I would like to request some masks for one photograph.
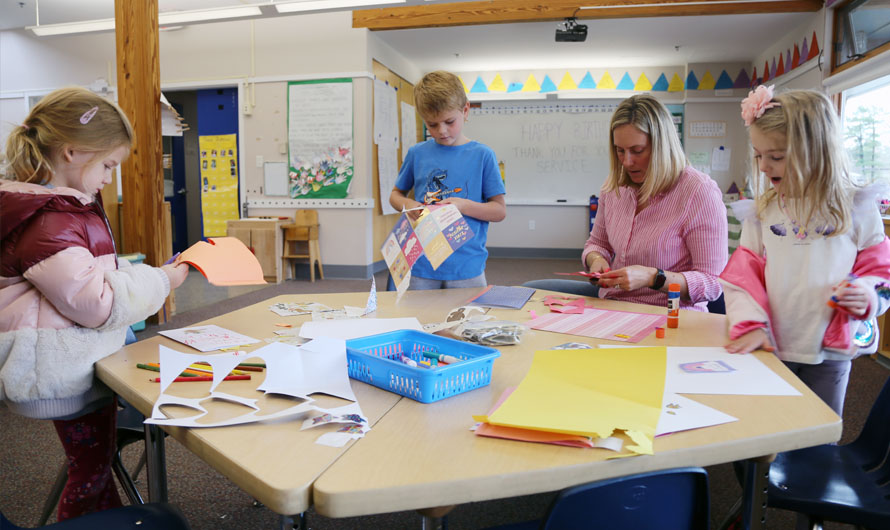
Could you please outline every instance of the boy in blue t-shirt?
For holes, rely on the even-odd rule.
[[[493,149],[468,139],[461,133],[469,112],[469,105],[462,83],[458,77],[446,71],[435,71],[425,75],[415,87],[414,96],[416,108],[432,138],[409,149],[390,197],[390,204],[399,211],[431,203],[455,205],[476,235],[447,259],[435,271],[425,256],[421,256],[413,266],[409,290],[473,287],[487,286],[484,270],[488,254],[486,247],[488,223],[501,221],[506,217],[505,190]],[[420,210],[406,212],[415,221],[419,215]],[[413,187],[415,200],[406,195]]]

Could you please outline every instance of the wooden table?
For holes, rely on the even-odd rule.
[[[428,405],[352,380],[352,386],[373,428],[362,440],[338,449],[315,445],[316,432],[295,430],[293,422],[206,429],[169,428],[170,435],[269,508],[282,515],[302,513],[313,503],[318,513],[332,518],[446,506],[551,491],[586,482],[647,471],[684,466],[704,466],[770,455],[778,452],[837,441],[841,434],[841,420],[771,354],[757,353],[760,359],[801,391],[803,396],[692,396],[696,400],[739,418],[738,422],[669,435],[655,440],[655,455],[608,460],[609,452],[477,437],[469,431],[473,414],[484,414],[507,386],[517,386],[529,369],[534,351],[573,341],[595,344],[601,340],[532,330],[519,345],[499,348],[502,356],[495,360],[491,385]],[[158,395],[158,384],[147,382],[147,372],[134,368],[137,362],[157,361],[159,343],[184,351],[185,346],[158,336],[125,347],[122,351],[97,363],[97,376],[143,413],[148,413]],[[317,301],[332,307],[363,306],[367,293],[280,296],[204,322],[214,324],[261,339],[273,335],[274,323],[284,320],[270,312],[268,306],[279,301]],[[416,316],[422,323],[442,321],[449,310],[465,303],[477,289],[459,289],[430,292],[407,292],[397,306],[394,292],[379,292],[378,318]],[[726,343],[726,317],[682,310],[679,329],[668,329],[665,340],[651,335],[640,344],[655,345],[715,346]],[[542,314],[546,312],[540,291],[523,310],[492,310],[490,314],[512,321],[528,321],[528,308]],[[597,307],[645,312],[665,312],[657,307],[596,300]],[[751,483],[746,520],[758,522],[758,502]],[[301,323],[309,317],[286,317],[288,322]],[[248,391],[257,385],[257,381],[243,382]]]

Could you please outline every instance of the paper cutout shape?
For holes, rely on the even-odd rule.
[[[204,241],[199,241],[181,253],[175,263],[186,263],[193,266],[204,275],[210,284],[222,286],[249,285],[265,284],[262,267],[252,252],[239,239],[232,237],[214,237]]]
[[[698,79],[693,71],[690,71],[687,77],[686,83],[685,85],[687,90],[697,90],[699,85]]]
[[[666,390],[663,400],[663,406],[656,430],[656,436],[737,421],[739,419],[712,408],[701,404],[693,400]]]
[[[646,73],[642,73],[634,86],[634,91],[648,91],[652,89],[652,85],[645,74]]]
[[[771,79],[772,77],[770,74],[770,69],[768,61],[765,61],[763,72],[763,81],[764,83]]]
[[[481,77],[482,76],[478,76],[474,84],[470,90],[470,93],[488,93],[488,89]]]
[[[597,89],[608,89],[613,90],[617,88],[614,81],[607,70],[601,78],[600,81],[597,85]]]
[[[284,302],[280,302],[270,306],[270,310],[280,316],[294,316],[308,314],[318,311],[327,311],[332,309],[328,306],[314,302],[294,302],[288,303]]]
[[[717,80],[714,88],[717,90],[729,89],[733,89],[733,81],[725,70],[723,70]]]
[[[579,88],[575,83],[569,72],[566,72],[562,78],[558,86],[558,90],[575,90]]]
[[[713,77],[710,71],[706,71],[700,82],[699,81],[698,90],[712,90],[715,88],[716,82]]]
[[[529,75],[521,91],[524,92],[538,92],[541,90],[541,86],[538,83],[533,73]]]
[[[542,316],[529,323],[531,328],[541,330],[626,342],[638,342],[653,332],[656,327],[662,327],[666,325],[667,316],[589,308],[585,308],[582,314],[564,314],[552,313]]]
[[[784,57],[781,53],[779,56],[779,61],[776,72],[776,76],[780,76],[784,74],[785,72],[785,64]]]
[[[634,84],[632,80],[627,72],[625,72],[617,86],[617,90],[634,90]]]
[[[790,71],[793,69],[792,60],[791,50],[790,48],[786,50],[785,69],[786,72]]]
[[[259,340],[226,329],[215,325],[205,325],[161,331],[157,333],[203,352],[213,351],[224,348],[235,347],[257,343]]]
[[[791,68],[793,69],[798,67],[801,63],[801,55],[799,47],[797,43],[794,44],[792,59],[791,60]]]
[[[463,87],[465,93],[469,93],[469,89],[465,82],[464,81],[461,76],[458,76],[459,80],[460,80]]]
[[[494,413],[477,419],[495,425],[602,438],[607,438],[620,429],[635,442],[626,448],[636,454],[653,454],[653,439],[661,411],[664,388],[665,347],[596,350],[596,356],[574,350],[545,350],[536,352],[529,372],[517,388]]]
[[[507,91],[509,93],[522,91],[523,85],[522,83],[516,83],[514,82],[509,84]]]
[[[588,436],[584,436],[503,426],[484,423],[479,423],[475,429],[475,435],[521,441],[550,444],[584,448],[605,448],[616,452],[621,450],[624,442],[619,438],[611,437],[603,439],[599,438],[595,439]],[[516,387],[508,387],[501,395],[498,400],[489,412],[488,416],[492,415],[514,391]]]
[[[549,75],[545,75],[545,77],[542,82],[540,92],[544,93],[557,91],[557,87],[549,77]]]
[[[807,42],[807,38],[805,37],[802,45],[800,51],[800,63],[802,64],[808,60],[809,56],[809,48]]]
[[[757,70],[756,65],[753,69],[753,72],[751,80],[751,86],[752,88],[759,84],[760,84],[760,80],[757,75]]]
[[[684,90],[684,84],[678,73],[674,73],[674,74],[669,85],[668,92],[676,92]]]
[[[423,327],[415,317],[382,319],[370,318],[338,320],[312,321],[304,323],[300,330],[300,336],[304,338],[313,338],[330,337],[345,340],[373,335],[388,332],[408,329],[412,330],[423,331]]]
[[[579,89],[596,89],[597,85],[592,76],[588,70],[584,76],[578,86]]]
[[[770,69],[770,78],[773,79],[777,76],[777,65],[775,57],[773,57]]]
[[[504,82],[500,74],[496,74],[490,85],[488,86],[488,90],[492,92],[507,92],[507,87]]]
[[[813,59],[819,55],[819,47],[817,39],[817,35],[815,31],[813,33],[811,42],[809,50],[807,54],[807,60]]]
[[[733,88],[749,88],[751,84],[751,80],[748,75],[746,69],[742,68],[736,78],[733,84]]]
[[[661,73],[652,88],[653,91],[668,91],[669,85],[667,79],[664,73]]]
[[[410,270],[421,255],[425,255],[434,270],[458,249],[473,237],[474,233],[456,207],[451,204],[425,206],[417,220],[413,221],[403,213],[380,249],[390,271],[400,297],[407,288],[410,281]]]

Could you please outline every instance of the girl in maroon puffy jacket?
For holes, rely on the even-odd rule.
[[[121,505],[111,474],[111,460],[115,445],[116,404],[110,391],[93,377],[93,363],[117,351],[124,343],[129,326],[158,311],[171,289],[181,285],[187,273],[187,265],[153,267],[118,261],[113,239],[98,193],[112,178],[112,172],[128,156],[135,139],[127,116],[112,102],[82,88],[63,88],[45,96],[8,138],[6,178],[0,181],[0,398],[13,412],[33,418],[52,419],[69,461],[68,480],[58,508],[58,520]]]

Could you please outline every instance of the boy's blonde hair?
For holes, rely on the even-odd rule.
[[[135,139],[132,127],[124,112],[114,103],[84,88],[76,87],[66,87],[52,92],[41,99],[33,108],[22,124],[11,131],[6,144],[6,179],[34,183],[43,185],[51,181],[53,170],[51,162],[56,152],[65,146],[70,146],[79,150],[95,153],[97,158],[122,146],[131,149]]]
[[[618,157],[614,145],[614,130],[623,125],[632,125],[640,131],[648,135],[650,142],[650,159],[644,182],[640,187],[639,204],[645,204],[656,195],[667,191],[674,186],[688,163],[670,113],[666,107],[650,94],[639,94],[630,97],[621,102],[613,114],[610,124],[609,142],[610,160],[610,172],[602,191],[616,191],[623,186],[637,186],[630,178]]]
[[[438,115],[443,112],[454,110],[463,110],[468,101],[463,83],[458,76],[446,71],[434,71],[424,75],[414,88],[414,98],[417,111],[423,119]]]
[[[843,234],[850,227],[852,216],[852,192],[855,188],[849,170],[838,117],[835,108],[827,96],[819,92],[807,90],[795,90],[776,96],[771,100],[780,104],[767,110],[750,125],[766,135],[778,134],[785,137],[785,171],[782,180],[782,188],[787,197],[799,199],[792,202],[790,213],[801,225],[802,229],[814,228],[809,225],[813,222],[836,229],[827,236]],[[762,212],[771,201],[778,199],[776,191],[759,170],[755,158],[754,187],[757,199],[758,212]]]

